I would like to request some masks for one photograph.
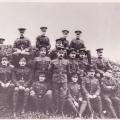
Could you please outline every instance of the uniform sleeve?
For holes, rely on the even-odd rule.
[[[36,39],[36,48],[39,48],[40,45],[39,40],[39,35]]]
[[[51,48],[50,39],[47,37],[48,44],[47,47],[48,50]]]
[[[69,46],[70,48],[74,48],[74,43],[72,39]]]
[[[99,96],[101,91],[100,85],[98,79],[97,81],[97,91],[95,93],[96,96]]]
[[[85,94],[86,95],[90,94],[89,93],[86,88],[86,84],[85,86],[86,83],[86,79],[84,78],[82,78],[82,87],[83,91]]]

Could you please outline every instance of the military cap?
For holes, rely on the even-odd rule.
[[[62,40],[63,39],[60,38],[56,39],[56,42],[60,42],[58,41],[62,42]]]
[[[39,50],[45,49],[46,50],[47,50],[47,46],[43,45],[42,44],[39,48]]]
[[[24,33],[26,29],[27,28],[18,28],[18,29],[20,33]]]
[[[45,31],[49,28],[43,26],[41,27],[40,28],[42,32],[47,32]]]
[[[93,65],[87,65],[86,69],[87,73],[88,71],[93,72],[95,72],[95,66]]]
[[[76,53],[76,49],[72,48],[71,47],[68,51],[68,56],[70,53],[74,53],[72,52]]]
[[[86,50],[87,49],[83,48],[79,50],[79,54],[86,54]]]
[[[78,77],[78,74],[74,72],[71,74],[71,77]]]
[[[39,73],[39,77],[46,77],[44,73]]]
[[[61,31],[65,34],[68,34],[70,32],[67,30],[63,30]]]
[[[60,46],[58,49],[60,52],[60,50],[64,50],[66,48],[64,46]]]
[[[0,38],[0,41],[5,41],[5,39],[4,38]]]
[[[101,48],[96,49],[97,52],[101,52],[105,49]]]
[[[81,34],[83,32],[80,30],[76,30],[75,33],[77,34]]]

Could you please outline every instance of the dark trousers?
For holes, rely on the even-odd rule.
[[[54,81],[53,86],[53,95],[55,102],[55,104],[57,112],[62,113],[63,113],[63,108],[66,100],[67,94],[67,82],[63,83],[55,83]]]
[[[116,97],[118,96],[107,95],[103,95],[103,100],[105,101],[106,105],[106,106],[111,114],[111,117],[114,118],[120,118],[120,98]]]

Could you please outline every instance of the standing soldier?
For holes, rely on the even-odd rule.
[[[96,64],[96,68],[98,75],[97,73],[97,77],[102,78],[103,77],[105,72],[109,69],[111,68],[111,66],[109,62],[105,60],[104,61],[103,54],[103,48],[100,48],[96,49],[98,57],[95,63]]]
[[[20,28],[18,29],[20,33],[20,38],[17,38],[14,43],[13,50],[13,54],[18,55],[20,54],[29,55],[31,50],[31,43],[29,39],[25,37],[24,36],[24,35],[26,28]]]
[[[53,92],[53,96],[56,103],[57,110],[56,114],[64,115],[63,114],[63,108],[66,100],[67,94],[67,77],[68,65],[68,61],[64,59],[64,48],[62,48],[58,51],[57,56],[58,56],[57,59],[56,59],[51,62],[51,66],[50,69],[52,76]]]
[[[86,51],[84,49],[80,49],[82,50],[79,50],[79,54],[78,63],[78,69],[79,81],[78,81],[81,85],[82,80],[82,76],[83,78],[86,74],[85,71],[88,65],[88,60],[86,58]]]
[[[38,49],[42,46],[46,46],[46,47],[48,51],[51,47],[49,38],[46,36],[46,32],[48,28],[46,27],[40,27],[42,34],[43,35],[39,35],[36,39],[36,48],[38,48]]]
[[[120,118],[120,98],[118,97],[117,96],[118,85],[119,85],[116,79],[113,78],[112,73],[112,69],[111,71],[110,69],[106,71],[103,78],[101,80],[102,92],[102,96],[105,102],[106,107],[109,109],[110,114],[112,118]],[[116,106],[113,106],[114,105]]]
[[[77,38],[72,39],[72,41],[70,43],[70,48],[72,48],[76,49],[78,54],[79,54],[79,50],[82,49],[83,49],[87,51],[86,52],[88,60],[89,64],[91,64],[91,54],[89,50],[86,50],[86,48],[86,47],[83,40],[80,39],[80,34],[81,36],[82,32],[83,31],[77,30],[75,31],[76,37]]]
[[[24,56],[19,56],[19,64],[18,62],[19,66],[18,67],[14,69],[13,74],[13,81],[15,86],[13,99],[14,111],[14,116],[16,116],[18,99],[19,101],[18,97],[20,97],[20,93],[22,93],[23,97],[24,95],[23,99],[22,112],[23,114],[27,105],[28,98],[31,84],[32,80],[32,74],[31,69],[27,67],[27,58]],[[20,100],[19,103],[20,105]]]
[[[78,73],[78,67],[79,69],[78,63],[76,59],[76,50],[73,48],[72,48],[68,50],[68,57],[69,55],[68,64],[68,81],[70,81],[72,73],[73,74],[74,73]]]
[[[46,76],[47,81],[49,77],[49,81],[50,80],[49,76],[50,78],[49,73],[49,66],[51,62],[50,58],[47,56],[46,57],[47,53],[47,47],[45,46],[41,46],[39,49],[39,56],[35,57],[34,60],[34,75],[36,80],[36,76],[38,73],[41,74],[39,73],[47,75]]]
[[[71,81],[72,82],[68,83],[68,96],[67,103],[71,110],[75,113],[75,117],[78,117],[76,116],[82,117],[83,113],[85,110],[87,106],[87,102],[82,95],[82,89],[80,85],[78,83],[78,74],[74,73],[72,73],[71,77]]]
[[[88,67],[87,70],[87,76],[82,79],[82,84],[83,92],[87,100],[89,109],[90,109],[91,115],[92,118],[96,109],[97,111],[98,109],[99,117],[102,118],[102,103],[100,95],[101,89],[99,84],[99,80],[95,78],[95,71],[93,67]]]
[[[1,93],[4,93],[2,94],[7,95],[7,99],[5,99],[4,103],[7,103],[8,104],[10,109],[13,109],[12,102],[13,93],[14,89],[14,85],[12,79],[12,75],[13,69],[10,65],[9,67],[9,63],[10,59],[9,56],[8,56],[4,54],[4,56],[3,54],[1,58],[0,73],[0,89]]]

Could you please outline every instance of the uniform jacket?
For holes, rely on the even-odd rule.
[[[39,35],[36,39],[36,46],[39,50],[40,46],[46,46],[48,50],[49,49],[51,48],[51,47],[49,38],[47,36]]]
[[[68,61],[64,59],[59,60],[61,59],[54,59],[56,60],[52,60],[50,69],[52,76],[52,78],[53,82],[62,83],[67,82],[67,77],[68,65]]]
[[[68,93],[70,94],[70,98],[71,97],[76,101],[78,101],[81,96],[82,99],[81,89],[80,85],[77,83],[70,82],[68,85],[68,90],[69,92]]]
[[[99,82],[99,80],[94,77],[95,78],[85,77],[82,79],[82,87],[83,91],[85,94],[86,96],[88,94],[93,95],[96,94],[94,95],[99,95],[101,90]]]
[[[9,66],[2,66],[1,64],[0,69],[0,81],[4,82],[2,83],[7,83],[8,81],[12,81],[12,76],[13,68],[12,68]]]
[[[69,42],[66,38],[62,37],[60,38],[62,41],[62,45],[63,43],[64,47],[68,49],[69,47]]]
[[[15,85],[22,84],[23,86],[23,84],[27,86],[29,86],[32,81],[32,73],[30,68],[26,67],[18,67],[20,68],[15,68],[13,72],[13,80],[15,84]]]
[[[33,83],[32,86],[32,91],[33,89],[38,97],[43,97],[50,88],[49,84],[46,82],[41,82],[37,81]]]
[[[70,43],[70,48],[74,48],[74,49],[78,50],[82,48],[86,48],[84,43],[83,40],[78,40],[75,38],[76,39],[72,39]]]
[[[118,85],[118,83],[116,79],[112,78],[108,77],[110,78],[106,77],[103,77],[101,80],[102,90],[103,95],[104,94],[108,94],[113,95],[116,93],[117,93]],[[110,87],[115,87],[113,89],[111,88],[107,88]]]
[[[26,48],[30,49],[31,47],[31,43],[29,39],[27,38],[22,38],[24,39],[18,38],[17,38],[14,43],[14,46],[12,47],[20,49],[22,48],[25,49]]]

